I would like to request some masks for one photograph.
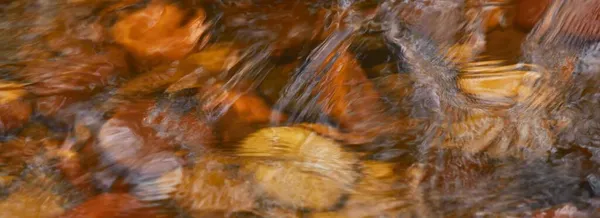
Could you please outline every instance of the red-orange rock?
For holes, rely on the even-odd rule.
[[[108,86],[113,86],[117,84],[120,78],[127,77],[129,73],[127,65],[125,61],[125,52],[113,47],[107,47],[103,52],[91,55],[85,52],[57,58],[56,60],[50,59],[31,61],[19,74],[23,79],[32,83],[26,87],[28,91],[37,97],[34,102],[34,108],[36,113],[46,117],[53,117],[61,111],[74,103],[90,100],[96,94],[104,90]],[[68,118],[63,117],[58,120],[68,120]]]
[[[70,210],[57,218],[116,218],[157,217],[161,216],[158,211],[145,205],[134,197],[128,194],[118,194],[106,193],[97,196]]]
[[[341,127],[350,131],[356,131],[366,133],[375,133],[391,121],[390,118],[384,115],[385,107],[381,101],[381,97],[370,80],[366,77],[365,73],[356,60],[351,54],[345,53],[340,56],[319,82],[318,86],[313,92],[319,95],[319,102],[325,113],[334,118],[340,123]]]
[[[82,146],[81,150],[78,152],[71,150],[57,150],[60,160],[57,165],[57,168],[61,170],[63,176],[73,185],[79,189],[79,191],[90,194],[94,193],[96,189],[92,181],[93,180],[91,172],[93,172],[94,168],[98,167],[98,153],[92,149],[93,140],[89,140],[81,145],[73,145],[76,146]]]
[[[66,179],[70,181],[73,186],[80,188],[78,189],[85,192],[93,190],[91,182],[90,184],[91,179],[90,174],[85,173],[80,163],[81,161],[76,155],[72,157],[66,157],[60,161],[57,167],[61,170]]]
[[[207,87],[200,88],[199,98],[212,100],[213,101],[205,103],[203,109],[208,111],[215,110],[219,110],[219,108],[231,106],[230,110],[234,110],[240,117],[238,118],[250,123],[267,123],[273,119],[275,121],[284,122],[287,117],[283,114],[273,110],[267,105],[263,99],[254,92],[250,91],[250,84],[240,84],[232,89],[228,89],[221,84],[218,84]]]
[[[126,48],[138,58],[151,61],[170,60],[176,60],[182,58],[194,49],[201,35],[205,32],[206,26],[203,24],[205,19],[205,12],[201,10],[197,10],[194,16],[182,27],[181,22],[186,18],[186,13],[181,9],[174,5],[167,4],[161,1],[152,1],[146,8],[122,18],[115,24],[112,30],[112,34],[115,41]]]
[[[28,122],[32,112],[31,104],[23,98],[28,94],[23,85],[15,83],[0,81],[0,133],[3,133],[21,127]]]
[[[207,113],[212,114],[218,118],[215,127],[219,133],[222,141],[226,144],[235,142],[244,138],[249,134],[257,130],[258,127],[268,125],[270,121],[283,122],[287,119],[286,115],[280,112],[273,110],[270,106],[265,103],[263,99],[251,90],[249,85],[242,82],[235,87],[231,88],[227,88],[222,84],[217,84],[210,86],[199,88],[199,92],[196,96],[202,103],[202,110]]]
[[[69,56],[55,60],[41,60],[33,61],[22,70],[20,74],[24,79],[34,84],[28,86],[29,91],[38,96],[47,96],[61,94],[79,95],[88,97],[105,87],[114,83],[114,79],[120,76],[124,76],[128,74],[124,53],[118,49],[109,48],[104,52],[93,56],[85,55],[77,55]]]
[[[7,103],[0,104],[0,133],[12,130],[21,127],[28,122],[32,112],[31,104],[24,101],[18,100]]]
[[[528,30],[534,27],[535,24],[542,18],[543,14],[548,6],[551,2],[551,0],[519,0],[517,6],[517,13],[514,19],[515,24],[524,29]]]

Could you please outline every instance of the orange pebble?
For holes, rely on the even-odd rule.
[[[192,51],[201,35],[205,32],[206,27],[203,23],[205,19],[205,12],[201,10],[197,10],[195,16],[183,26],[179,26],[185,17],[185,13],[175,5],[169,5],[159,1],[154,1],[144,9],[124,17],[115,24],[112,30],[112,34],[116,42],[122,45],[139,58],[152,61],[163,60],[176,60],[182,58]]]

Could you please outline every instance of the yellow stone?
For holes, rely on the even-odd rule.
[[[0,81],[0,104],[4,104],[10,102],[22,99],[25,95],[29,94],[28,93],[25,89],[23,84],[14,83],[5,81]]]
[[[508,104],[513,104],[522,101],[532,95],[533,86],[541,74],[535,71],[522,69],[522,65],[499,66],[479,66],[463,69],[458,78],[458,85],[462,92],[466,93],[486,102],[494,102]]]
[[[320,136],[312,131],[297,127],[274,127],[260,130],[247,138],[240,146],[238,150],[238,155],[252,159],[246,166],[249,170],[253,171],[255,179],[260,189],[263,194],[278,201],[284,205],[295,208],[309,208],[319,210],[325,210],[333,207],[344,194],[351,189],[359,174],[354,169],[358,160],[354,154],[344,151],[340,144],[331,139]]]

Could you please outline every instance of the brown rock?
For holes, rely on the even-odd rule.
[[[213,132],[212,127],[208,125],[206,121],[199,116],[196,116],[194,112],[177,113],[170,104],[159,108],[154,108],[149,115],[144,118],[144,125],[147,125],[154,129],[154,130],[161,139],[166,140],[170,143],[182,144],[192,151],[197,152],[201,152],[210,147],[216,144],[216,139]]]
[[[0,185],[0,190],[7,187],[11,184],[13,180],[17,178],[22,174],[22,170],[26,167],[26,165],[34,156],[40,152],[41,148],[39,141],[33,140],[28,140],[22,137],[20,137],[15,139],[0,143],[0,150],[3,150],[0,153],[0,163],[3,163],[0,166],[0,174],[2,178],[2,181]]]
[[[21,127],[28,122],[32,112],[31,104],[23,99],[27,93],[22,85],[5,82],[0,81],[0,133],[3,133]]]
[[[375,133],[384,128],[386,123],[390,123],[390,118],[382,113],[385,109],[380,96],[372,82],[367,78],[365,73],[355,58],[351,54],[347,53],[339,57],[333,64],[330,70],[323,76],[314,92],[319,95],[319,102],[325,113],[334,118],[340,123],[341,127],[350,131],[362,132],[366,134]]]
[[[104,90],[108,86],[112,86],[117,84],[120,78],[127,77],[129,72],[127,63],[125,61],[125,52],[115,47],[106,47],[102,52],[91,55],[83,53],[66,56],[61,56],[54,60],[50,59],[39,59],[29,62],[25,68],[20,72],[20,76],[26,81],[32,83],[25,88],[38,98],[32,103],[36,113],[46,117],[51,117],[58,120],[70,122],[73,113],[60,114],[64,109],[76,103],[86,101],[90,99],[96,94]]]
[[[34,110],[36,113],[45,117],[56,117],[62,109],[64,109],[73,104],[77,102],[85,100],[85,98],[81,97],[77,97],[61,95],[54,95],[50,96],[45,96],[37,98],[33,104],[34,106]],[[61,120],[66,120],[64,119],[58,119]]]
[[[31,115],[32,111],[30,103],[23,101],[19,100],[4,104],[0,104],[0,133],[15,129],[21,127],[28,122]]]
[[[563,34],[584,39],[591,40],[600,39],[600,0],[592,0],[590,1],[580,1],[576,2],[566,1],[555,1],[549,5],[546,13],[543,18],[543,25],[540,25],[540,31],[544,33],[549,30],[554,32],[550,32],[550,34]]]
[[[112,83],[113,79],[120,76],[124,76],[128,73],[123,52],[115,48],[108,48],[105,52],[95,55],[74,55],[61,58],[55,61],[51,60],[38,60],[30,62],[20,73],[26,81],[34,83],[27,88],[34,94],[40,96],[48,96],[60,94],[68,94],[71,96],[84,96],[89,97]]]
[[[514,19],[516,25],[524,29],[529,30],[534,27],[535,24],[542,18],[543,14],[548,6],[551,2],[551,0],[522,0],[518,2],[516,15]]]
[[[300,46],[317,38],[321,30],[319,22],[319,14],[312,14],[308,6],[306,1],[290,2],[266,4],[255,7],[235,7],[225,9],[224,24],[228,31],[233,31],[235,35],[242,36],[238,40],[243,40],[249,42],[264,41],[271,42],[276,51],[275,55],[281,54],[280,51],[291,48]]]
[[[251,90],[251,84],[241,82],[234,87],[230,88],[221,83],[199,88],[199,91],[196,97],[202,103],[201,107],[204,112],[218,117],[215,127],[219,133],[222,141],[226,144],[230,144],[241,140],[251,133],[255,131],[260,127],[269,124],[270,121],[283,122],[287,119],[287,115],[271,109],[271,107],[265,103],[263,99]]]
[[[117,90],[118,95],[123,96],[142,95],[163,91],[168,93],[172,93],[186,89],[202,86],[211,79],[217,77],[221,73],[227,71],[235,65],[239,60],[238,50],[231,43],[218,43],[209,45],[200,52],[191,54],[184,59],[168,64],[160,65],[145,73],[141,74],[127,82]]]
[[[64,209],[61,207],[64,202],[63,198],[55,193],[51,192],[49,187],[28,187],[13,193],[7,198],[0,201],[0,217],[17,217],[40,218],[51,218],[63,213]]]
[[[193,168],[186,172],[181,184],[177,189],[174,198],[178,205],[185,208],[191,213],[195,215],[199,213],[213,211],[219,211],[228,213],[238,211],[251,210],[254,205],[254,199],[252,187],[250,182],[242,178],[236,170],[233,170],[230,166],[238,164],[240,160],[215,154],[210,154],[200,158]]]
[[[539,0],[527,0],[520,3],[516,19],[517,24],[523,28],[528,29],[532,28],[538,21],[541,23],[537,34],[548,34],[549,41],[556,35],[566,37],[576,37],[583,40],[595,40],[600,38],[600,0],[584,1],[573,2],[569,1],[559,1]]]
[[[81,150],[77,152],[65,148],[65,144],[62,145],[62,148],[55,151],[55,155],[59,156],[59,161],[56,167],[61,170],[63,176],[67,180],[75,187],[79,188],[79,191],[89,194],[94,194],[96,190],[95,184],[93,182],[92,173],[95,168],[99,167],[98,162],[98,153],[92,148],[93,141],[89,141],[82,144],[73,146],[82,146]],[[64,143],[68,143],[72,142],[69,138]]]
[[[107,217],[120,218],[149,217],[159,217],[157,210],[148,207],[134,197],[128,194],[119,194],[106,193],[97,196],[70,210],[57,218],[103,218]]]

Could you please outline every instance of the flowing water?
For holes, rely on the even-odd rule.
[[[284,0],[32,0],[0,1],[0,181],[0,217],[361,217],[600,217],[600,89],[599,0]]]

